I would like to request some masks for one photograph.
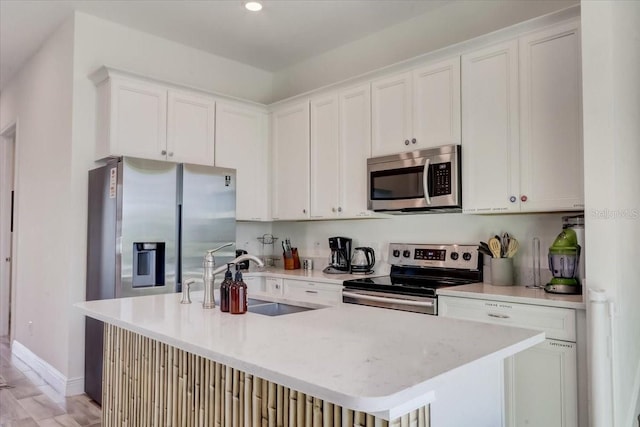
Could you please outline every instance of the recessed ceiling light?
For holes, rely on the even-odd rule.
[[[250,11],[256,12],[261,10],[263,6],[262,5],[259,1],[247,1],[245,4],[245,8],[249,10]]]

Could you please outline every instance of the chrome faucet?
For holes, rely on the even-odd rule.
[[[229,243],[214,249],[210,250],[205,253],[203,264],[204,270],[203,278],[204,284],[204,293],[203,308],[208,309],[215,307],[214,290],[214,286],[215,276],[222,272],[226,271],[228,265],[234,264],[249,260],[255,262],[260,267],[264,267],[263,262],[255,256],[247,254],[242,255],[223,265],[215,269],[215,261],[214,252],[226,247],[233,245],[233,243]]]

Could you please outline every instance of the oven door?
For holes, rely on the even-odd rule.
[[[410,296],[381,292],[360,290],[345,288],[342,294],[344,303],[348,303],[400,310],[426,314],[437,315],[437,297],[426,297]]]
[[[444,209],[457,210],[461,209],[460,146],[452,145],[437,148],[368,159],[367,163],[368,179],[368,209],[376,211],[404,211],[438,209]]]

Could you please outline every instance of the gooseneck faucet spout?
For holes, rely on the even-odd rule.
[[[214,286],[215,276],[225,271],[228,264],[234,264],[248,260],[256,263],[260,267],[264,267],[264,263],[258,258],[252,255],[248,254],[241,255],[228,263],[224,264],[217,268],[215,265],[215,258],[213,253],[222,248],[232,245],[231,243],[206,252],[203,263],[204,271],[203,277],[204,285],[204,295],[203,308],[208,309],[215,307],[214,290]]]

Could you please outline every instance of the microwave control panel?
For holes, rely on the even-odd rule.
[[[431,167],[430,173],[432,174],[432,187],[430,191],[431,196],[439,196],[448,195],[452,193],[451,185],[452,181],[451,176],[451,163],[449,162],[434,164]]]

